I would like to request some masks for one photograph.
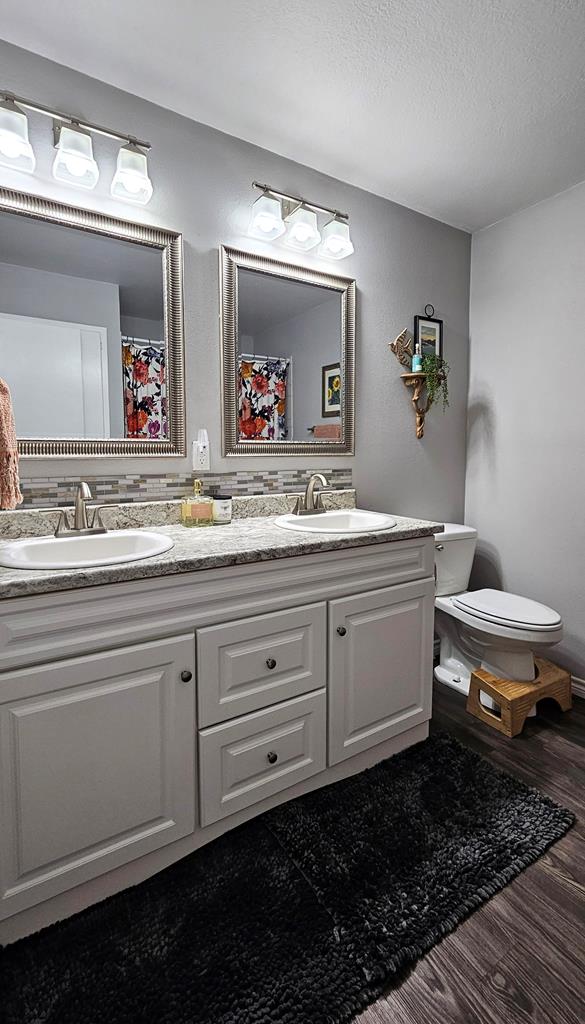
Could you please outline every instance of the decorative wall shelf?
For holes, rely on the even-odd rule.
[[[426,385],[428,374],[424,372],[415,372],[411,370],[414,352],[414,338],[408,329],[404,329],[389,346],[401,365],[406,368],[407,372],[402,372],[401,377],[405,386],[412,389],[411,402],[415,411],[416,423],[416,438],[423,438],[425,418],[433,402]],[[439,357],[436,361],[438,373],[432,372],[432,388],[434,398],[438,393],[442,394],[444,409],[448,404],[448,396],[446,383],[449,370],[447,363]]]
[[[424,425],[425,417],[429,410],[432,403],[428,396],[424,405],[421,400],[424,392],[427,374],[420,372],[408,372],[401,374],[401,378],[406,386],[413,389],[411,400],[415,413],[416,421],[416,435],[418,439],[422,438],[424,434]]]

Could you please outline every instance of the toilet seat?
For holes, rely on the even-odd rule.
[[[561,619],[556,611],[536,601],[502,591],[484,589],[478,591],[461,593],[452,598],[452,604],[474,618],[511,628],[515,628],[532,632],[543,633],[557,631],[561,625]]]

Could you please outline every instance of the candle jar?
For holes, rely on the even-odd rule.
[[[232,519],[232,496],[224,494],[215,494],[213,500],[213,521],[215,525],[229,524]]]

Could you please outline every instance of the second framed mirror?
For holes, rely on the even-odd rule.
[[[222,246],[220,254],[221,288],[223,447],[224,455],[251,455],[354,454],[355,281]]]

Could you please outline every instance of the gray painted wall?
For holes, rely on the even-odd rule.
[[[582,395],[583,329],[581,324],[585,262],[583,227],[585,220],[585,188],[584,184],[528,209],[474,235],[472,255],[470,384],[466,500],[466,521],[478,528],[480,540],[472,582],[476,586],[494,584],[550,605],[563,616],[566,638],[551,656],[585,679],[585,432]]]
[[[111,437],[124,437],[119,290],[117,285],[38,270],[29,267],[17,266],[0,263],[0,311],[6,313],[104,327],[107,332],[108,366],[108,379]]]
[[[336,465],[352,467],[363,506],[457,521],[463,513],[464,488],[470,238],[467,234],[175,114],[10,45],[0,43],[3,87],[94,120],[150,140],[153,145],[149,160],[154,189],[153,201],[144,210],[113,200],[108,191],[115,167],[116,147],[111,140],[96,138],[93,146],[102,174],[93,194],[58,183],[51,177],[52,147],[48,119],[30,116],[31,139],[37,155],[37,169],[33,178],[0,167],[0,183],[135,220],[180,230],[184,234],[188,433],[191,440],[202,425],[209,430],[213,471],[262,468],[318,468],[329,463],[332,457],[221,459],[220,452],[218,274],[218,247],[222,242],[357,279],[358,293],[357,332],[357,424],[356,457],[336,458]],[[349,213],[356,254],[338,264],[253,240],[246,236],[254,178]],[[417,441],[410,398],[399,377],[400,367],[386,346],[431,301],[445,322],[445,354],[451,365],[451,408],[445,416],[433,409],[423,441]],[[190,460],[111,460],[100,461],[100,477],[139,468],[151,472],[186,471]],[[22,465],[23,476],[72,473],[74,460],[29,460]],[[95,469],[95,463],[75,459],[79,474]]]
[[[164,326],[162,322],[145,318],[138,317],[121,314],[120,321],[120,325],[122,333],[140,340],[162,341],[164,338]]]

